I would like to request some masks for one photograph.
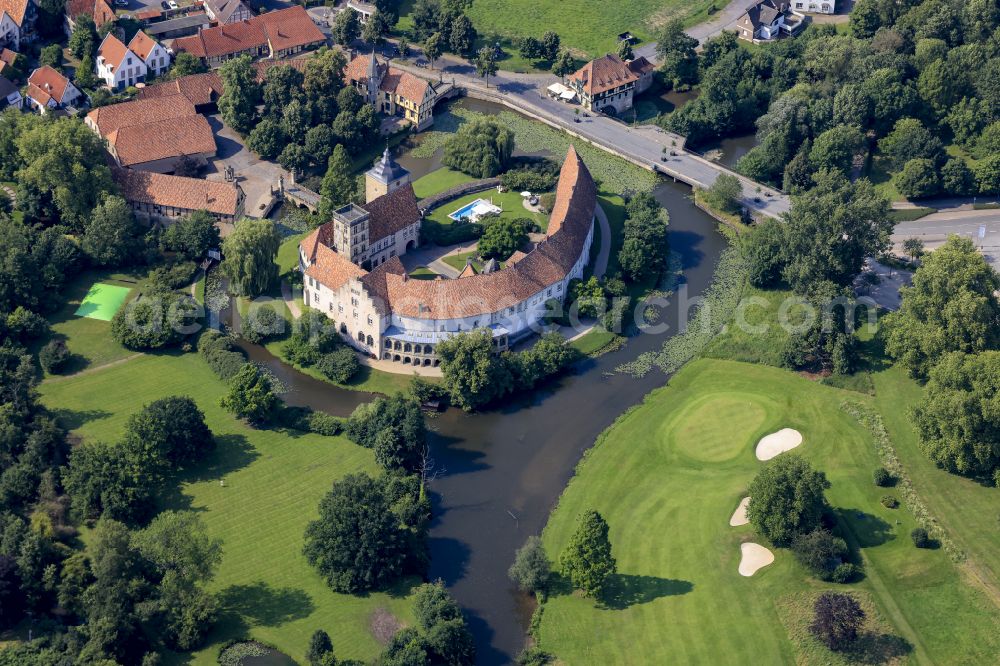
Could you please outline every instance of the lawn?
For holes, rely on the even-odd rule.
[[[459,271],[464,270],[467,264],[469,258],[473,258],[472,265],[477,272],[481,272],[483,267],[483,263],[477,259],[478,251],[472,251],[444,256],[442,259],[445,263]]]
[[[425,280],[432,280],[437,279],[439,275],[425,266],[419,266],[408,274],[410,278]]]
[[[570,346],[576,349],[584,355],[598,355],[606,350],[613,348],[620,342],[625,342],[623,337],[607,330],[600,326],[594,326],[592,329],[580,337],[570,342]]]
[[[39,389],[44,403],[57,412],[63,423],[86,440],[112,441],[120,436],[126,418],[147,403],[168,395],[188,395],[198,403],[217,438],[219,448],[199,469],[180,479],[175,490],[162,499],[163,507],[196,511],[205,521],[212,536],[222,539],[224,556],[212,586],[223,602],[219,623],[211,633],[208,645],[193,655],[192,665],[215,665],[219,646],[229,639],[248,636],[270,643],[302,663],[311,633],[321,627],[331,635],[339,658],[372,659],[380,648],[368,629],[372,613],[383,608],[407,623],[411,617],[405,590],[357,597],[333,593],[300,554],[305,524],[316,517],[318,502],[334,480],[350,472],[376,470],[371,452],[340,438],[252,429],[218,407],[225,388],[196,353],[181,355],[146,355],[129,363],[57,382],[44,382]]]
[[[920,451],[917,437],[908,410],[920,400],[923,389],[898,366],[873,374],[876,391],[876,400],[894,444],[896,452],[930,511],[939,521],[949,536],[968,557],[963,567],[987,588],[1000,606],[1000,532],[997,527],[1000,516],[1000,490],[941,470]]]
[[[91,367],[98,366],[125,358],[136,353],[126,349],[112,339],[110,321],[78,314],[79,309],[95,284],[99,283],[123,290],[119,295],[124,294],[123,303],[134,296],[142,288],[142,277],[137,274],[120,272],[94,271],[81,274],[67,287],[64,305],[49,317],[54,338],[65,340],[67,347],[74,357],[67,372],[72,373]]]
[[[420,178],[413,182],[413,188],[416,196],[419,200],[428,197],[456,186],[476,180],[477,179],[464,173],[447,167],[442,167]]]
[[[456,222],[447,216],[460,209],[467,204],[481,198],[494,204],[504,210],[499,215],[499,219],[527,219],[537,224],[543,232],[547,227],[548,219],[546,215],[529,211],[524,206],[522,198],[518,192],[509,192],[499,193],[493,190],[466,195],[440,206],[426,216],[427,219],[442,225],[454,224]]]
[[[869,434],[840,408],[844,399],[868,400],[859,394],[826,387],[780,369],[703,358],[691,363],[603,434],[579,466],[542,535],[550,558],[556,559],[574,529],[576,516],[590,508],[598,509],[608,521],[619,572],[601,603],[573,594],[553,594],[545,606],[539,631],[540,645],[566,663],[621,663],[625,654],[633,663],[731,663],[734,655],[752,654],[758,663],[837,663],[804,632],[810,598],[831,587],[860,594],[879,618],[875,633],[902,636],[917,663],[987,663],[1000,649],[997,612],[977,590],[967,586],[943,550],[916,550],[907,536],[916,523],[905,509],[887,510],[878,501],[885,492],[870,481],[878,462]],[[787,551],[775,550],[776,561],[749,579],[738,575],[739,543],[753,539],[751,526],[730,528],[728,519],[760,466],[752,451],[760,436],[786,426],[803,432],[801,454],[826,473],[832,485],[827,496],[838,512],[848,540],[861,548],[867,578],[843,587],[813,580]],[[889,648],[897,642],[883,639],[875,642]]]
[[[628,31],[642,40],[651,41],[657,27],[674,18],[683,18],[690,24],[705,18],[707,8],[714,3],[710,0],[696,0],[690,3],[679,0],[635,0],[617,3],[582,0],[562,0],[558,2],[539,2],[535,0],[475,0],[467,12],[480,35],[486,40],[502,37],[508,44],[515,38],[529,35],[539,37],[547,30],[554,30],[560,35],[562,46],[581,56],[597,56],[617,50],[617,34]],[[517,66],[527,65],[512,46],[506,46]],[[506,70],[511,67],[505,60],[500,66]]]

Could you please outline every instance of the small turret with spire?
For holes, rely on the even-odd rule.
[[[410,182],[410,172],[393,160],[388,143],[381,158],[373,167],[365,173],[366,193],[366,203],[374,199],[389,193]]]

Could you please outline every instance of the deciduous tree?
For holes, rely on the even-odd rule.
[[[747,507],[747,518],[761,536],[778,546],[788,546],[797,535],[811,532],[819,527],[823,512],[827,506],[824,492],[830,485],[823,473],[815,470],[801,456],[785,453],[769,462],[755,477],[749,487],[750,500]]]
[[[996,348],[1000,340],[1000,306],[995,295],[1000,286],[1000,278],[978,252],[970,239],[952,236],[945,244],[926,257],[914,275],[912,287],[903,287],[901,308],[882,319],[886,334],[886,351],[914,377],[927,379],[931,366],[945,354],[952,351],[973,353]]]
[[[246,218],[236,223],[234,231],[223,240],[223,252],[225,259],[223,267],[233,292],[241,296],[255,297],[267,290],[275,281],[278,275],[278,267],[275,262],[281,239],[273,222],[269,220],[259,220]]]
[[[579,516],[577,528],[560,557],[560,562],[564,572],[570,579],[574,587],[583,591],[585,595],[595,597],[601,594],[609,577],[618,571],[608,535],[609,527],[601,514],[594,510],[590,510]]]

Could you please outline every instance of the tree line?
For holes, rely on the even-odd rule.
[[[659,120],[664,127],[684,135],[693,146],[716,137],[756,130],[759,145],[742,158],[736,168],[747,176],[794,192],[811,187],[811,177],[823,169],[842,171],[847,176],[863,159],[869,171],[886,170],[904,196],[995,194],[1000,190],[1000,153],[996,150],[1000,132],[1000,89],[995,83],[1000,77],[1000,55],[992,35],[1000,21],[1000,13],[994,0],[967,3],[950,0],[887,2],[880,0],[860,0],[851,15],[851,35],[836,34],[832,26],[811,26],[794,39],[767,44],[752,53],[741,47],[732,31],[708,41],[699,55],[676,29],[662,36],[658,44],[663,62],[661,70],[668,83],[679,88],[698,84],[700,97]],[[950,144],[981,160],[972,168],[962,155],[953,156],[944,149]]]

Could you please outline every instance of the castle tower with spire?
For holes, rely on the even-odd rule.
[[[382,78],[374,46],[372,52],[369,62],[367,74],[367,100],[369,104],[375,105],[377,110],[380,108],[378,96]]]
[[[366,203],[389,193],[410,182],[410,172],[394,161],[387,146],[379,162],[372,168],[365,173]]]

